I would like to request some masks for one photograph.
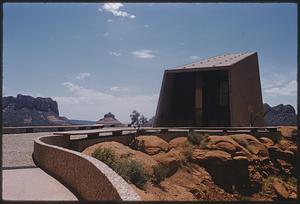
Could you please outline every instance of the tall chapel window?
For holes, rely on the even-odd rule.
[[[222,106],[227,106],[228,104],[228,91],[229,93],[228,86],[228,81],[220,81],[219,98],[219,104]]]

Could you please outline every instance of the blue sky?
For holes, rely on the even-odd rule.
[[[149,118],[155,114],[163,73],[166,68],[170,68],[220,54],[258,51],[263,100],[271,105],[284,104],[291,104],[296,108],[297,83],[296,79],[297,65],[297,4],[281,4],[211,3],[114,3],[110,4],[98,3],[87,3],[83,4],[75,3],[62,4],[42,3],[37,4],[23,3],[4,3],[3,70],[3,92],[5,96],[10,95],[15,96],[19,93],[35,96],[51,97],[58,101],[60,114],[72,119],[98,120],[109,111],[115,114],[117,118],[124,122],[130,122],[129,114],[135,109]]]

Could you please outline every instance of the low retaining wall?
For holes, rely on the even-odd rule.
[[[78,199],[89,200],[105,200],[128,201],[138,201],[141,199],[138,195],[126,181],[106,165],[102,162],[94,158],[72,150],[66,149],[70,147],[70,137],[54,136],[42,136],[34,140],[34,149],[33,158],[36,165],[51,175],[64,184],[80,198]]]

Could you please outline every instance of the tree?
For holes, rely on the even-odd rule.
[[[264,118],[267,113],[271,111],[267,111],[263,110],[265,111],[254,112],[254,107],[252,105],[248,105],[248,111],[250,118],[250,127],[254,126],[255,123],[258,118]]]
[[[130,114],[131,121],[131,125],[139,125],[139,121],[140,113],[135,110],[131,113],[133,114]]]
[[[148,121],[146,117],[135,110],[130,114],[131,121],[131,125],[135,125],[139,126],[142,125],[142,126],[146,124]]]
[[[139,124],[143,126],[144,125],[148,122],[147,118],[142,115],[141,115],[139,119]]]

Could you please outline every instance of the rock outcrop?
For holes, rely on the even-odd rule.
[[[140,163],[144,167],[150,178],[142,189],[132,184],[133,187],[143,200],[160,201],[170,201],[174,200],[189,201],[199,200],[204,201],[233,201],[247,198],[250,201],[295,200],[297,195],[296,176],[296,157],[297,147],[295,141],[286,139],[295,131],[290,131],[280,140],[270,139],[267,137],[256,138],[248,134],[237,134],[222,136],[209,135],[205,141],[205,145],[201,144],[192,144],[187,136],[180,136],[173,139],[168,142],[158,136],[152,135],[143,135],[135,137],[127,146],[116,142],[103,142],[87,148],[83,153],[91,155],[94,150],[99,147],[108,148],[112,149],[119,158],[130,158]]]
[[[297,118],[296,113],[294,107],[288,104],[289,105],[284,105],[282,104],[272,107],[266,103],[263,105],[265,113],[264,119],[267,126],[271,126],[290,125],[296,125],[297,123]]]
[[[106,126],[116,126],[121,127],[125,125],[123,124],[118,120],[115,118],[114,113],[113,115],[110,111],[109,113],[105,114],[103,118],[98,120],[96,123],[98,124],[102,124]]]
[[[162,139],[156,136],[152,135],[147,135],[149,136],[140,136],[135,138],[130,145],[132,148],[146,153],[150,155],[154,155],[159,153],[162,152],[168,152],[170,149],[170,147],[168,143]]]
[[[67,118],[59,116],[58,106],[57,102],[49,98],[45,98],[39,97],[35,98],[31,96],[29,96],[18,94],[17,97],[10,96],[6,97],[3,97],[2,109],[3,115],[3,126],[13,126],[36,125],[52,125],[69,124]]]
[[[147,154],[139,151],[136,151],[130,148],[129,147],[117,142],[103,142],[91,146],[87,148],[83,151],[84,154],[91,155],[98,148],[105,148],[110,149],[115,153],[117,157],[122,158],[129,158],[138,162],[142,164],[145,169],[145,170],[149,175],[153,175],[153,167],[158,165],[157,161]]]

